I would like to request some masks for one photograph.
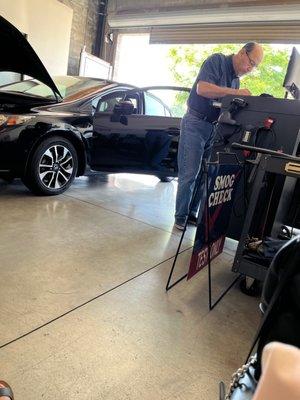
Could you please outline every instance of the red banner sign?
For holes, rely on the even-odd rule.
[[[202,217],[198,223],[194,246],[187,277],[188,281],[191,278],[208,264],[210,254],[210,260],[212,260],[220,254],[223,250],[226,233],[230,218],[233,202],[235,189],[241,173],[241,167],[238,165],[215,165],[211,164],[208,169],[208,174],[210,183],[208,189],[207,207],[203,207],[204,211]],[[202,201],[206,201],[205,197]]]

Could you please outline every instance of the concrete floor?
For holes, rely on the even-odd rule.
[[[1,300],[0,313],[0,378],[8,381],[14,389],[17,400],[89,399],[130,400],[214,400],[218,398],[218,381],[223,380],[228,382],[233,371],[244,361],[259,320],[258,300],[244,295],[235,287],[212,312],[208,312],[207,271],[203,270],[189,282],[183,281],[166,294],[165,287],[181,233],[173,229],[173,213],[176,182],[160,183],[156,177],[132,175],[110,175],[98,174],[78,179],[64,195],[53,197],[34,197],[18,180],[9,185],[0,180],[0,270],[1,274],[0,285]],[[228,248],[213,264],[214,291],[216,296],[231,280],[232,253]],[[175,272],[174,279],[187,271],[195,228],[189,228]]]

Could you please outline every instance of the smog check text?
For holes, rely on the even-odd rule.
[[[231,201],[234,182],[236,177],[233,173],[232,175],[221,175],[216,177],[214,185],[214,192],[211,193],[209,197],[208,202],[209,207],[213,207],[214,206]]]

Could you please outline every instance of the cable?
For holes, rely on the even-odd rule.
[[[39,326],[24,334],[1,345],[0,344],[0,349],[1,349],[39,330],[46,326],[79,309],[97,299],[130,282],[139,277],[156,268],[167,261],[171,260],[174,256],[174,255],[161,262],[134,276],[123,282],[92,298],[86,301],[62,314]],[[179,254],[181,254],[188,250],[189,250],[193,247],[189,247],[181,251]]]

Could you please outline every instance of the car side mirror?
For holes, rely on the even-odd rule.
[[[113,110],[113,114],[120,115],[129,115],[133,114],[134,110],[134,106],[132,102],[129,100],[122,100],[118,102],[117,102],[114,107]]]

